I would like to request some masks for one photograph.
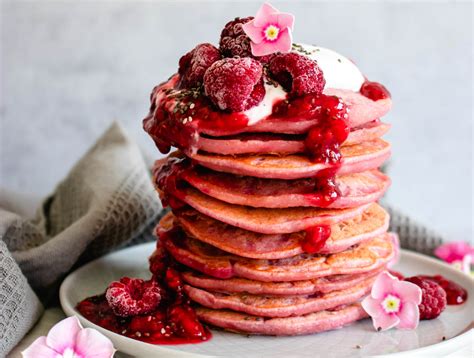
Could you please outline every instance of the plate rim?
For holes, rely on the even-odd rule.
[[[84,326],[88,326],[96,329],[104,335],[113,337],[115,341],[120,341],[124,344],[128,343],[137,344],[143,344],[143,346],[154,350],[158,349],[157,353],[167,354],[171,357],[209,357],[211,355],[173,350],[166,345],[155,345],[135,340],[118,334],[97,325],[88,320],[79,313],[66,297],[68,289],[74,277],[78,272],[83,270],[108,256],[114,255],[127,250],[148,246],[153,246],[155,242],[149,242],[114,251],[91,261],[81,266],[67,275],[61,283],[59,293],[60,306],[67,316],[75,315]],[[380,355],[376,355],[372,357],[390,356],[391,357],[401,357],[416,354],[425,354],[434,349],[448,353],[454,353],[473,342],[474,322],[471,322],[470,326],[466,327],[465,331],[449,339],[427,346],[405,351],[388,353]],[[471,277],[441,261],[423,254],[404,249],[400,249],[401,256],[423,261],[431,265],[440,266],[463,281],[470,281],[474,285],[474,278]]]

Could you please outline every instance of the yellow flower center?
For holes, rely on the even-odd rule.
[[[274,25],[270,25],[265,28],[264,33],[266,40],[271,41],[275,41],[278,37],[280,29]]]
[[[400,300],[398,297],[391,295],[387,295],[385,299],[381,302],[382,306],[386,313],[395,313],[399,311],[400,309]]]

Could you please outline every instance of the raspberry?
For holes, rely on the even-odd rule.
[[[204,85],[205,93],[218,108],[232,112],[244,111],[256,105],[262,101],[265,94],[262,75],[262,65],[257,61],[248,57],[243,58],[225,58],[214,63],[206,72],[204,76]]]
[[[405,278],[405,281],[411,282],[419,286],[422,290],[422,301],[420,305],[419,304],[420,318],[422,320],[428,320],[433,319],[439,316],[441,312],[445,309],[447,303],[446,292],[440,285],[433,281],[429,279],[419,276],[412,276],[414,277]]]
[[[305,56],[295,53],[288,53],[284,54],[278,54],[272,57],[269,63],[269,71],[271,76],[278,82],[293,96],[300,96],[312,93],[317,94],[321,94],[325,85],[325,81],[322,70],[318,66],[316,61],[312,60]]]
[[[161,299],[161,290],[157,282],[152,280],[148,281],[145,281],[141,279],[124,277],[118,281],[112,282],[107,289],[106,294],[106,298],[110,306],[116,315],[123,317],[145,314],[148,314],[158,307]]]
[[[198,45],[191,51],[180,58],[178,72],[181,76],[180,83],[180,88],[190,88],[199,86],[203,81],[204,72],[215,62],[221,59],[221,55],[218,49],[211,44],[207,43],[203,43]]]
[[[253,55],[251,53],[250,40],[243,30],[242,25],[253,19],[253,17],[239,18],[238,17],[233,20],[227,23],[221,33],[219,47],[222,53],[226,57],[250,57]]]

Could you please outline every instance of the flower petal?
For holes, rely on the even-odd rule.
[[[279,38],[276,42],[277,47],[276,45],[275,47],[277,53],[278,52],[287,53],[291,51],[292,47],[292,35],[291,30],[287,29],[283,30]]]
[[[114,354],[115,350],[111,341],[105,336],[96,330],[89,328],[85,328],[80,331],[77,336],[76,344],[75,349],[76,353],[84,357],[91,358],[111,358]]]
[[[55,350],[59,353],[63,353],[66,348],[71,348],[75,346],[76,336],[77,334],[82,328],[79,321],[77,317],[71,316],[59,322],[50,329],[46,338],[47,345]]]
[[[255,16],[254,21],[254,25],[261,28],[262,27],[269,22],[269,20],[272,14],[279,13],[279,11],[271,5],[268,3],[264,3],[260,8]]]
[[[420,287],[413,283],[406,281],[397,281],[399,282],[394,282],[393,287],[393,292],[397,294],[402,301],[403,306],[404,305],[409,302],[411,302],[417,305],[421,304],[422,296],[422,291]]]
[[[398,315],[400,322],[397,328],[404,329],[416,329],[418,325],[419,321],[419,311],[418,304],[411,302],[405,302],[402,307]]]
[[[392,293],[393,289],[393,284],[399,280],[386,271],[385,272],[380,273],[373,284],[371,292],[371,296],[376,299],[381,299],[385,297],[387,293]]]
[[[42,337],[37,338],[33,343],[22,352],[22,358],[55,358],[59,354],[47,345],[45,336],[40,336]]]
[[[295,19],[294,15],[293,15],[289,13],[278,13],[277,16],[277,22],[280,28],[283,29],[288,28],[291,30],[293,30],[294,20]]]
[[[463,241],[455,241],[457,242],[452,242],[444,244],[438,247],[434,252],[436,256],[445,261],[449,263],[459,260],[462,261],[465,255],[469,254],[474,256],[474,247],[468,243]]]
[[[370,296],[366,296],[368,297],[365,297],[361,304],[364,310],[372,317],[377,317],[383,314],[385,314],[381,305],[381,301],[373,298]]]
[[[251,41],[257,44],[261,43],[264,39],[263,32],[262,28],[254,26],[254,20],[251,20],[243,25],[242,27],[245,34],[249,37]]]
[[[373,324],[374,328],[378,331],[383,331],[388,330],[398,325],[400,321],[399,317],[395,314],[383,314],[376,317],[372,317]]]

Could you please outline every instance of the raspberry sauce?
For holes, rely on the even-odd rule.
[[[468,294],[466,290],[462,287],[456,283],[452,281],[447,279],[440,275],[436,275],[434,276],[421,276],[427,279],[434,281],[440,285],[446,292],[448,305],[459,305],[464,303],[468,299]]]
[[[185,157],[168,157],[166,164],[154,168],[153,173],[154,182],[161,191],[161,199],[163,206],[169,206],[175,210],[179,209],[187,205],[182,201],[184,196],[184,192],[178,189],[184,184],[181,180],[182,177],[185,172],[191,170],[192,166],[190,160]]]
[[[385,87],[381,84],[377,82],[365,81],[361,87],[360,92],[362,95],[366,97],[375,101],[382,99],[391,98],[391,95],[387,88]]]
[[[200,323],[189,301],[184,292],[183,284],[180,273],[173,268],[167,253],[158,245],[157,249],[150,258],[150,271],[154,274],[152,279],[159,283],[162,289],[161,301],[157,309],[148,314],[123,317],[116,315],[104,294],[87,298],[79,303],[76,308],[83,316],[92,322],[106,329],[130,338],[153,344],[174,344],[197,343],[209,340],[212,336],[210,331]]]
[[[307,253],[313,254],[321,251],[331,234],[331,227],[327,225],[322,225],[320,226],[316,226],[308,228],[304,231],[306,232],[305,237],[302,241],[301,244],[302,249]]]
[[[221,128],[227,130],[238,132],[248,126],[248,117],[242,113],[231,113],[220,111],[215,109],[207,98],[203,94],[202,88],[190,89],[186,90],[182,89],[178,89],[179,76],[175,75],[169,81],[154,88],[151,95],[151,105],[149,114],[143,121],[143,128],[152,137],[160,151],[166,155],[172,146],[192,151],[199,137],[199,133],[201,129],[211,128],[217,130]]]

